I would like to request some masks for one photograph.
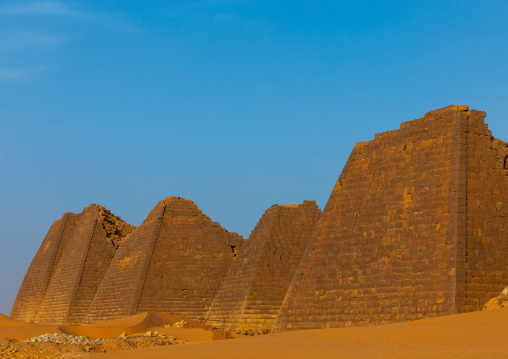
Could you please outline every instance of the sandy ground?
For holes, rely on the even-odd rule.
[[[187,358],[237,358],[248,359],[253,358],[274,359],[289,358],[293,359],[306,358],[484,358],[494,356],[501,358],[508,358],[508,340],[506,335],[508,327],[508,308],[503,308],[489,311],[470,313],[375,327],[360,327],[303,331],[275,334],[231,340],[199,343],[167,347],[141,349],[133,351],[109,353],[98,355],[96,359],[131,358],[166,358],[170,357]]]
[[[28,324],[14,321],[0,314],[0,358],[22,359],[67,359],[88,356],[100,353],[105,353],[119,351],[135,351],[140,348],[182,345],[189,342],[195,343],[199,342],[225,339],[229,336],[221,331],[213,330],[209,327],[201,326],[196,323],[182,325],[183,318],[164,313],[150,312],[86,326],[56,326]],[[177,327],[174,322],[181,322]],[[24,342],[27,338],[31,341]],[[150,336],[147,332],[151,332]]]
[[[161,323],[175,321],[180,318],[158,313],[144,313],[129,317],[92,326],[74,327],[76,335],[101,334],[100,330],[119,331],[134,330],[134,328],[153,330],[192,342],[188,344],[175,345],[109,352],[101,354],[75,353],[80,356],[91,356],[98,359],[129,358],[166,358],[170,357],[187,358],[259,358],[289,358],[293,359],[306,358],[484,358],[494,356],[501,358],[508,357],[508,341],[506,337],[508,326],[508,307],[488,311],[471,313],[375,327],[361,327],[300,331],[228,340],[212,341],[213,337],[212,332],[199,328],[165,328]],[[16,322],[4,317],[0,317],[0,337],[18,338],[22,340],[32,336],[50,332],[59,332],[58,328],[50,326],[30,325]]]
[[[164,334],[187,341],[197,342],[200,341],[208,341],[213,340],[213,335],[211,331],[204,330],[200,328],[181,328],[175,327],[165,328],[164,324],[168,324],[172,325],[176,322],[183,320],[183,318],[164,313],[154,312],[146,312],[131,316],[90,325],[80,326],[63,326],[59,328],[67,334],[78,336],[84,336],[94,338],[115,338],[124,332],[128,335],[132,335],[138,333],[144,333],[148,331],[157,331],[161,334]]]
[[[42,325],[28,324],[14,321],[5,316],[0,314],[0,338],[10,338],[18,340],[26,340],[32,337],[47,333],[62,333],[58,328],[58,326],[46,325]]]
[[[183,318],[165,313],[153,312],[146,312],[131,316],[90,325],[78,326],[62,326],[44,325],[24,323],[12,320],[0,313],[0,338],[9,338],[19,340],[26,340],[32,337],[48,333],[62,333],[78,336],[82,336],[94,338],[115,338],[124,332],[128,335],[133,335],[139,333],[143,334],[148,331],[157,331],[161,334],[165,334],[186,341],[197,342],[206,341],[210,341],[214,339],[212,331],[199,328],[190,328],[172,327],[166,328],[165,324],[175,325],[173,323],[183,320]]]

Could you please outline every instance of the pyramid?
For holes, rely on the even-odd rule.
[[[305,201],[299,205],[274,205],[267,209],[252,232],[243,248],[239,253],[214,300],[207,315],[207,322],[220,327],[224,326],[231,330],[237,330],[272,329],[279,309],[303,254],[319,219],[321,212],[315,201]]]
[[[11,312],[12,319],[28,322],[51,324],[80,324],[114,254],[123,237],[131,231],[134,227],[126,223],[101,206],[92,204],[80,214],[66,213],[61,219],[54,222],[29,268],[19,291]]]
[[[235,233],[230,233],[201,212],[193,202],[179,197],[169,197],[158,203],[139,227],[125,239],[117,252],[85,318],[85,323],[90,323],[117,318],[147,311],[166,312],[192,319],[204,317],[220,285],[244,240]]]
[[[33,322],[43,299],[50,281],[56,269],[74,228],[82,214],[65,213],[61,219],[54,221],[33,260],[26,274],[19,290],[9,317],[14,320],[26,322]]]
[[[356,144],[331,194],[312,240],[287,293],[275,325],[276,331],[357,325],[375,325],[480,310],[483,304],[502,290],[508,281],[508,144],[494,138],[484,122],[485,112],[469,110],[467,106],[451,106],[429,112],[422,118],[403,123],[399,129],[376,135],[374,140]]]

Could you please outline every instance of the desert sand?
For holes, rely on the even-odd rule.
[[[58,326],[47,325],[33,324],[29,324],[16,321],[10,319],[4,315],[0,314],[0,338],[9,338],[19,340],[26,340],[32,337],[47,333],[62,333],[58,328]]]
[[[166,358],[170,357],[187,358],[241,358],[245,359],[264,358],[290,358],[295,359],[306,358],[484,358],[495,355],[506,358],[508,351],[508,343],[505,330],[508,326],[508,309],[503,308],[495,310],[469,313],[373,327],[358,327],[297,331],[231,340],[208,342],[110,353],[97,355],[99,359],[130,358]]]
[[[183,318],[163,313],[153,312],[144,312],[136,315],[85,326],[56,326],[22,323],[0,315],[0,358],[35,359],[73,358],[115,351],[128,351],[155,346],[180,345],[191,342],[195,343],[205,341],[225,339],[231,335],[194,323],[186,323]]]
[[[150,312],[88,326],[74,327],[60,327],[61,332],[57,327],[22,323],[11,320],[3,316],[0,319],[0,337],[22,340],[45,333],[61,333],[97,337],[115,336],[124,331],[130,333],[149,330],[166,334],[192,343],[148,348],[116,351],[103,354],[92,354],[99,359],[130,358],[165,358],[169,357],[188,358],[268,358],[355,358],[483,358],[495,355],[505,358],[508,348],[505,331],[508,325],[508,307],[488,311],[476,312],[380,326],[308,330],[239,338],[232,340],[214,341],[212,332],[201,328],[164,327],[164,323],[173,323],[181,318],[166,314]],[[86,352],[74,351],[72,357],[93,355]]]
[[[144,333],[148,331],[157,331],[161,334],[165,334],[186,341],[196,342],[213,340],[213,332],[200,328],[185,328],[173,327],[165,328],[164,324],[171,324],[183,320],[183,318],[164,313],[150,312],[144,312],[136,315],[114,320],[98,323],[93,325],[75,326],[61,326],[34,324],[24,323],[12,320],[4,315],[0,314],[0,338],[9,338],[22,341],[37,336],[48,333],[63,333],[78,336],[84,336],[94,338],[115,338],[124,332],[128,335],[133,335],[137,333]]]
[[[174,323],[185,319],[165,313],[155,312],[146,312],[118,319],[106,321],[90,325],[76,326],[60,326],[61,332],[76,336],[84,336],[94,338],[114,338],[125,332],[127,336],[150,331],[157,331],[161,334],[165,334],[186,341],[194,342],[209,341],[213,340],[213,335],[212,331],[201,328],[191,328],[173,327]],[[166,329],[165,324],[172,325]]]

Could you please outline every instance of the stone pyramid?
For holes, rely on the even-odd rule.
[[[77,222],[82,214],[66,213],[60,219],[55,221],[50,228],[44,240],[34,258],[25,276],[16,298],[10,314],[10,318],[16,320],[26,322],[33,322],[38,311],[45,294],[51,278],[55,271],[67,243]]]
[[[469,110],[467,106],[450,106],[429,112],[422,118],[401,124],[400,129],[376,135],[374,140],[356,144],[331,194],[310,245],[295,276],[279,313],[275,327],[276,331],[388,323],[479,310],[488,299],[497,295],[506,285],[508,278],[508,145],[494,138],[484,122],[485,112]]]
[[[121,245],[95,297],[84,322],[91,323],[126,316],[146,311],[161,311],[183,316],[190,319],[199,319],[205,315],[237,252],[244,242],[243,238],[235,233],[230,233],[201,212],[193,202],[179,197],[168,197],[157,204],[144,221]]]
[[[305,201],[299,205],[274,205],[265,212],[252,232],[231,268],[212,304],[207,316],[207,322],[220,327],[224,326],[231,330],[237,330],[272,329],[279,309],[306,247],[309,242],[321,214],[320,210],[314,201]]]
[[[131,231],[134,227],[126,223],[106,209],[98,205],[92,204],[80,214],[66,213],[61,219],[54,222],[32,262],[22,283],[10,315],[12,319],[28,322],[55,324],[80,324],[117,248],[123,237]]]

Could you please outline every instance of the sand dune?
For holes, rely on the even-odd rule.
[[[104,354],[97,357],[103,359],[128,358],[165,358],[169,357],[188,358],[198,358],[202,357],[227,359],[240,357],[244,359],[265,358],[290,358],[294,359],[303,358],[438,358],[483,358],[494,355],[505,358],[508,354],[508,343],[505,332],[508,327],[508,309],[503,308],[495,310],[463,314],[374,327],[360,327],[333,329],[311,330],[276,334],[240,339],[136,350]]]
[[[48,325],[32,324],[24,323],[12,320],[4,315],[0,314],[0,338],[9,338],[19,340],[25,340],[30,338],[36,336],[47,333],[62,333],[57,326]]]
[[[138,314],[118,319],[101,322],[95,324],[80,326],[63,326],[59,329],[68,334],[77,336],[79,335],[94,338],[114,338],[118,336],[123,332],[129,335],[151,331],[157,331],[161,334],[165,334],[186,341],[196,342],[213,340],[213,332],[200,328],[181,328],[175,327],[165,328],[164,324],[173,324],[184,319],[181,317],[159,312],[146,312]]]
[[[61,326],[60,329],[67,334],[71,334],[76,336],[80,335],[95,338],[113,338],[119,336],[123,331],[128,335],[132,335],[138,333],[143,333],[149,330],[153,330],[157,329],[160,333],[164,326],[164,324],[173,324],[178,321],[181,321],[183,318],[164,313],[154,312],[146,312],[135,315],[88,325],[80,326]]]
[[[164,324],[171,324],[183,320],[183,318],[165,313],[155,312],[145,312],[139,314],[114,320],[106,321],[90,325],[82,326],[60,326],[32,324],[20,322],[12,320],[5,316],[0,314],[0,338],[10,338],[18,340],[24,340],[47,333],[60,333],[70,334],[76,336],[84,336],[94,338],[115,338],[124,332],[129,335],[151,331],[157,331],[161,334],[165,334],[179,339],[185,341],[197,342],[214,340],[214,336],[212,331],[201,328],[181,328],[175,327],[165,328]]]

